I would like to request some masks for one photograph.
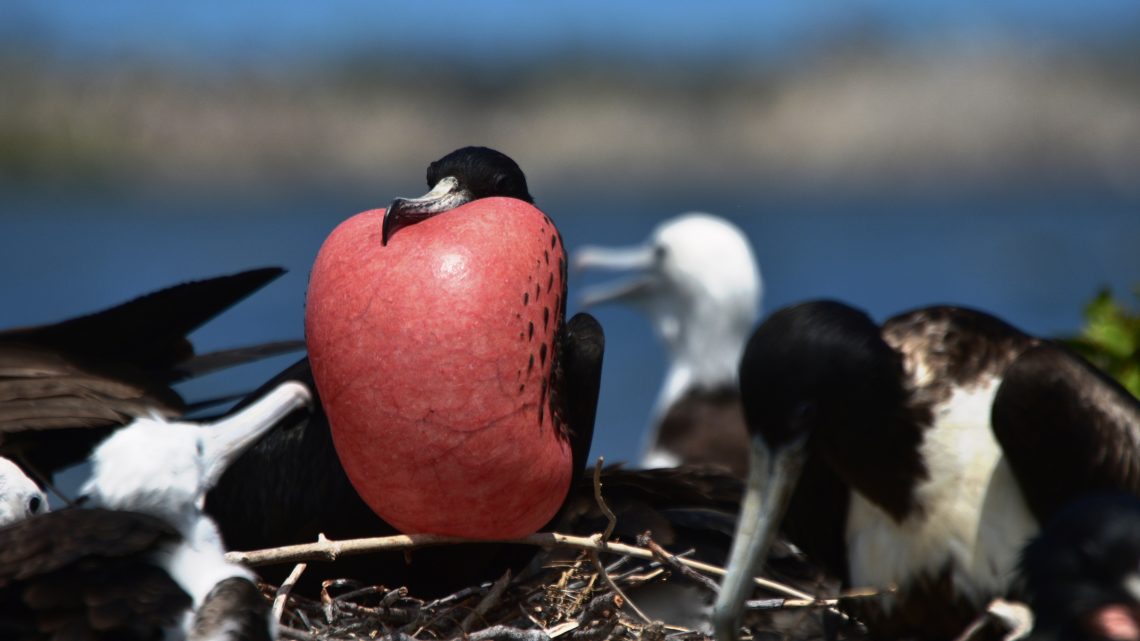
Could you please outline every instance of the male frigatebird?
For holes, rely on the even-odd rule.
[[[483,538],[511,537],[535,531],[554,519],[575,477],[583,468],[591,442],[604,347],[601,327],[586,313],[565,321],[566,261],[561,237],[551,219],[533,206],[524,174],[510,157],[485,147],[465,147],[449,154],[427,167],[428,195],[414,199],[397,199],[385,210],[366,211],[344,222],[326,241],[314,266],[307,300],[306,329],[310,355],[275,380],[298,379],[315,388],[320,399],[312,411],[295,413],[232,466],[207,500],[207,510],[216,518],[230,547],[250,549],[314,541],[320,533],[334,539],[408,532],[431,532]],[[489,547],[424,549],[409,555],[375,555],[339,565],[332,574],[406,586],[419,594],[445,593],[525,561],[533,549]],[[323,570],[314,564],[306,574],[319,577]]]

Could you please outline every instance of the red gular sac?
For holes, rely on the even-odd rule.
[[[550,219],[531,204],[515,198],[490,197],[386,229],[384,210],[368,210],[342,223],[324,242],[312,271],[306,307],[306,337],[314,376],[330,423],[338,455],[357,492],[378,515],[404,533],[428,533],[485,539],[513,538],[535,532],[559,510],[568,490],[574,466],[559,394],[558,340],[565,307],[565,255],[560,236]]]

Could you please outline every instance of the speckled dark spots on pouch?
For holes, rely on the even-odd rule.
[[[533,340],[534,330],[534,324],[531,320],[531,322],[528,322],[528,340]]]
[[[555,248],[557,243],[557,235],[551,235],[551,249]]]
[[[536,283],[535,286],[535,295],[536,301],[538,298],[541,294],[541,287],[540,283]]]
[[[543,314],[543,327],[544,331],[547,330],[549,322],[550,311],[549,307],[544,307]]]
[[[534,356],[532,353],[529,357],[527,369],[527,373],[529,374],[533,369],[534,361]]]
[[[550,293],[552,289],[554,279],[554,275],[552,271],[549,275],[548,280],[547,287],[546,289],[547,293]]]
[[[549,266],[549,251],[545,250],[544,251],[544,263]]]
[[[523,305],[526,306],[529,302],[529,292],[524,292],[523,301]]]
[[[544,366],[548,349],[547,344],[543,343],[540,347],[539,353],[540,357],[540,366]]]
[[[525,388],[525,383],[519,385],[519,393],[521,394],[524,392]]]

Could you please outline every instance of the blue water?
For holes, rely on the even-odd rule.
[[[1140,202],[1091,189],[976,194],[965,193],[845,198],[805,194],[760,194],[751,188],[718,195],[690,193],[659,200],[635,194],[574,196],[543,202],[571,249],[587,243],[639,243],[661,218],[697,207],[726,216],[744,228],[755,244],[765,282],[764,311],[811,297],[837,297],[863,307],[878,318],[919,305],[951,301],[989,310],[1032,332],[1047,334],[1071,332],[1080,325],[1082,305],[1103,285],[1123,293],[1140,280]],[[102,191],[9,189],[0,193],[0,267],[7,276],[0,288],[0,327],[51,321],[94,310],[179,281],[265,265],[285,265],[291,272],[194,335],[200,349],[209,350],[266,340],[301,337],[306,273],[324,236],[341,220],[360,210],[383,205],[396,193],[380,187],[368,193],[330,189],[237,196],[208,192],[170,197]],[[607,330],[607,347],[602,396],[594,450],[612,460],[633,458],[664,367],[663,354],[644,319],[624,309],[602,308],[595,312]],[[287,357],[195,383],[185,390],[191,397],[253,387],[292,360]],[[571,275],[571,312],[576,289],[601,277]]]

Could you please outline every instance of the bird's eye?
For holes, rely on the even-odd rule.
[[[654,260],[660,263],[664,261],[668,255],[668,251],[666,247],[662,245],[658,245],[654,247]]]
[[[199,457],[204,456],[204,443],[200,440],[196,442],[196,452]]]
[[[43,504],[43,500],[38,496],[33,496],[28,499],[27,505],[28,513],[35,514],[39,512]]]

